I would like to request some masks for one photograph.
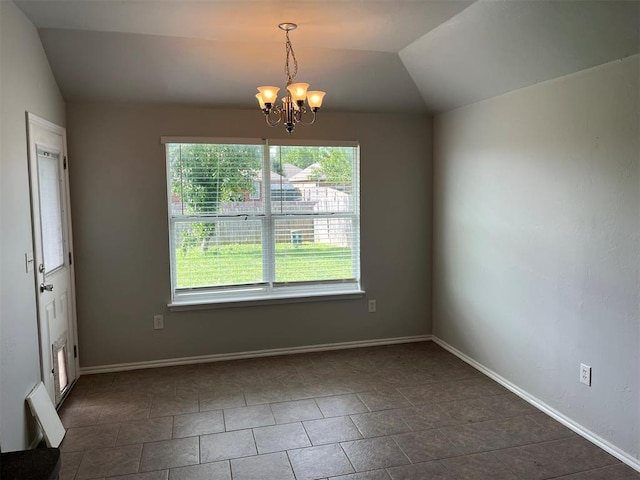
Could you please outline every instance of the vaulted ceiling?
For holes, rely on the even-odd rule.
[[[36,27],[65,100],[73,102],[161,103],[254,109],[257,85],[284,85],[284,33],[276,26],[283,21],[299,24],[290,35],[299,65],[297,80],[309,82],[312,88],[327,91],[323,109],[335,111],[388,112],[436,112],[443,111],[640,52],[640,1],[592,0],[296,0],[207,0],[14,0]]]

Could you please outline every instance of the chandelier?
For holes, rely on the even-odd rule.
[[[321,91],[308,91],[309,83],[293,83],[298,69],[298,65],[288,33],[298,27],[295,23],[281,23],[278,27],[286,33],[286,59],[284,71],[287,79],[286,86],[287,94],[282,99],[282,106],[275,105],[280,88],[273,86],[262,86],[257,88],[259,92],[256,96],[260,107],[265,116],[266,123],[273,128],[282,122],[290,135],[295,128],[296,124],[309,125],[315,123],[316,113],[321,106],[325,92]],[[305,105],[305,98],[308,103]]]

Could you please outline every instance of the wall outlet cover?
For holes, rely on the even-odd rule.
[[[371,313],[375,313],[377,309],[377,304],[376,300],[369,300],[368,303],[368,312]]]
[[[154,315],[154,329],[162,329],[164,328],[164,324],[163,315]]]

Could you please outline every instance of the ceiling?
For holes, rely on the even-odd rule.
[[[14,0],[36,27],[65,100],[75,102],[162,103],[237,108],[256,108],[255,89],[258,85],[284,86],[284,34],[276,25],[287,20],[300,26],[290,34],[299,66],[298,81],[308,81],[312,88],[327,91],[323,109],[333,111],[386,112],[440,112],[640,52],[640,1],[590,0],[236,0]]]

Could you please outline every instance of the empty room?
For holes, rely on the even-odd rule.
[[[640,479],[640,1],[632,0],[235,0],[0,0],[0,440],[2,479],[125,480],[593,480]],[[15,474],[7,459],[46,453],[53,455],[51,474]],[[62,430],[58,439],[30,409],[37,390]]]

